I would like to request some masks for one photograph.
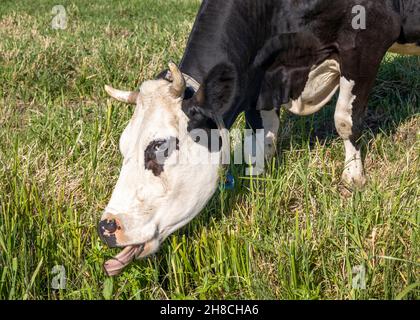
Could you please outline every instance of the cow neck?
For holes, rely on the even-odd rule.
[[[215,122],[220,134],[222,142],[221,155],[220,164],[221,162],[222,167],[226,167],[229,162],[229,158],[230,154],[229,149],[230,142],[229,144],[228,130],[226,127],[222,117],[216,113],[212,112],[211,114],[212,118]],[[200,87],[199,82],[189,75],[183,72],[183,76],[186,82],[186,86],[192,90],[195,94]]]
[[[271,30],[268,25],[274,10],[267,10],[266,1],[245,0],[239,1],[213,0],[203,0],[188,39],[179,67],[181,71],[192,77],[200,83],[204,82],[211,70],[218,65],[223,64],[234,66],[238,78],[236,82],[235,101],[222,116],[226,127],[230,129],[240,113],[250,107],[255,108],[254,100],[258,98],[255,95],[261,82],[260,75],[256,73],[253,63],[258,50],[270,36]]]

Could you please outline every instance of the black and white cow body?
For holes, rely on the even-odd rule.
[[[157,79],[144,82],[138,91],[124,91],[106,87],[107,92],[119,101],[136,104],[136,109],[120,140],[120,148],[124,160],[118,181],[98,227],[100,236],[108,246],[125,248],[119,255],[105,264],[108,274],[115,275],[134,258],[144,257],[156,251],[164,239],[190,221],[201,211],[217,189],[221,164],[201,162],[200,153],[222,155],[223,150],[212,150],[198,143],[190,133],[192,129],[221,129],[221,121],[229,129],[240,113],[245,111],[248,125],[254,129],[265,129],[266,138],[265,149],[269,157],[274,151],[279,124],[277,112],[282,105],[294,114],[307,115],[317,112],[339,91],[335,115],[336,129],[344,141],[346,156],[343,181],[351,187],[362,188],[366,181],[358,143],[368,98],[382,58],[390,48],[397,52],[420,54],[420,0],[204,0],[194,25],[180,67],[170,63],[170,73],[165,71]],[[181,153],[182,149],[195,160],[187,163],[174,161]],[[359,9],[365,13],[365,26],[353,23]],[[156,161],[163,154],[163,161]],[[188,88],[188,82],[196,84]],[[172,144],[170,151],[165,147]]]
[[[180,66],[181,71],[202,83],[219,88],[207,88],[208,92],[214,91],[216,96],[203,103],[191,99],[184,102],[186,113],[193,105],[194,115],[190,114],[191,128],[202,128],[212,124],[204,114],[196,111],[208,108],[222,116],[228,129],[240,112],[246,112],[248,124],[255,129],[266,127],[267,133],[266,150],[273,151],[278,124],[274,110],[283,105],[291,112],[300,115],[309,115],[321,109],[340,88],[340,94],[335,115],[336,129],[345,142],[347,167],[343,175],[343,180],[352,186],[363,187],[365,180],[357,142],[360,137],[367,101],[383,56],[391,48],[400,53],[420,54],[420,0],[306,0],[302,1],[288,0],[205,0],[202,4]],[[358,7],[362,7],[366,14],[365,27],[359,28],[354,22]],[[220,74],[209,80],[209,75],[216,66]]]
[[[385,53],[395,44],[413,44],[417,46],[416,52],[420,54],[420,0],[307,0],[303,1],[285,0],[204,0],[191,33],[180,67],[182,71],[202,83],[213,68],[219,64],[227,64],[235,69],[238,84],[235,101],[225,113],[225,122],[229,128],[239,112],[254,108],[261,110],[276,108],[300,96],[304,89],[311,69],[329,59],[334,59],[339,63],[341,75],[349,79],[366,79],[371,77]],[[363,6],[366,11],[366,27],[362,29],[355,29],[352,24],[355,14],[353,10],[357,6]],[[366,87],[366,83],[360,84],[356,83],[356,87]]]

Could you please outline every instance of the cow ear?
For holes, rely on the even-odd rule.
[[[183,106],[184,111],[190,119],[188,130],[198,129],[218,129],[214,119],[215,116],[223,117],[223,115],[227,113],[233,104],[237,90],[237,73],[233,65],[223,63],[217,65],[211,70],[198,90],[191,99],[184,101]]]

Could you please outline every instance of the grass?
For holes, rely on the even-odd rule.
[[[242,177],[243,167],[231,167],[238,181],[234,191],[217,193],[198,218],[168,239],[154,257],[134,263],[119,278],[107,278],[102,270],[102,263],[116,252],[104,247],[96,234],[96,225],[113,189],[121,164],[117,141],[134,109],[107,99],[103,89],[104,83],[131,89],[160,72],[170,60],[179,61],[200,2],[191,0],[61,1],[68,13],[68,29],[55,31],[51,27],[53,1],[2,0],[0,8],[0,298],[5,299],[272,299],[418,299],[420,295],[420,263],[419,138],[420,58],[388,55],[383,63],[370,101],[367,128],[363,135],[369,184],[365,191],[342,196],[339,180],[344,163],[343,146],[333,127],[333,103],[313,117],[295,117],[282,112],[279,154],[265,175],[253,180]],[[67,288],[62,290],[51,289],[55,265],[64,265],[67,277]],[[352,268],[361,265],[366,268],[366,289],[354,289]]]

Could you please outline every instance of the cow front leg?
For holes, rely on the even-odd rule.
[[[279,117],[279,112],[274,109],[270,110],[253,110],[246,112],[246,117],[247,127],[253,129],[254,131],[258,129],[264,129],[264,155],[266,160],[270,161],[276,153],[277,149],[277,140],[280,122]]]
[[[278,111],[274,110],[265,111],[265,110],[260,111],[262,119],[264,131],[264,143],[265,143],[264,147],[265,159],[270,160],[276,154],[277,148],[277,141],[280,121]]]
[[[344,141],[345,155],[345,164],[342,176],[342,181],[348,186],[353,189],[361,189],[365,187],[367,181],[364,171],[360,147],[358,141],[360,138],[364,112],[365,108],[360,105],[360,102],[354,92],[355,82],[342,77],[340,81],[340,94],[337,103],[335,114],[335,125],[338,133]]]
[[[345,164],[342,179],[345,184],[351,188],[361,189],[365,186],[367,182],[363,166],[359,141],[362,134],[363,124],[370,92],[374,84],[375,80],[381,61],[387,50],[396,40],[395,39],[400,34],[398,28],[394,29],[388,29],[389,37],[388,41],[376,41],[378,35],[373,32],[366,32],[357,39],[361,43],[372,43],[368,46],[358,46],[352,50],[345,50],[340,53],[340,91],[335,114],[335,123],[337,131],[344,141],[345,151]]]

